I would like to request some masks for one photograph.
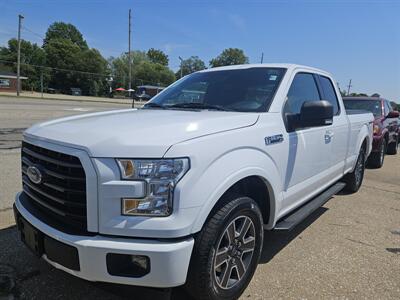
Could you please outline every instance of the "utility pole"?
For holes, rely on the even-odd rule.
[[[41,85],[41,98],[43,98],[43,69],[41,69],[40,81]]]
[[[180,67],[180,78],[184,77],[183,76],[183,60],[179,55],[178,58],[179,58],[181,62]]]
[[[21,39],[21,33],[22,19],[25,18],[21,15],[18,15],[19,20],[18,29],[18,44],[17,63],[17,96],[20,96],[21,87],[20,74],[20,57]]]
[[[352,86],[351,82],[352,84],[352,79],[350,79],[349,83],[347,87],[348,87],[347,95],[349,96],[350,94],[350,89]]]
[[[261,65],[263,62],[264,53],[262,51],[261,60]]]
[[[128,45],[128,51],[129,69],[129,82],[128,86],[129,92],[129,98],[131,95],[131,87],[132,73],[132,69],[131,52],[131,9],[129,9],[129,29],[128,40],[129,38]]]

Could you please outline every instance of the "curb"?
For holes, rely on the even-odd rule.
[[[53,97],[49,98],[48,97],[44,98],[35,97],[22,95],[23,96],[9,95],[0,94],[0,98],[11,98],[20,99],[39,100],[60,101],[65,101],[86,102],[102,103],[115,104],[127,104],[131,105],[133,101],[129,100],[125,101],[127,102],[123,102],[124,100],[119,101],[103,100],[99,100],[79,99],[69,99],[51,98]],[[144,105],[141,103],[135,102],[135,108],[137,103],[138,106]]]

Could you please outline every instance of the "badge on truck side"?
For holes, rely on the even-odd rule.
[[[279,143],[283,142],[284,139],[282,134],[278,134],[276,135],[265,137],[265,144],[268,145]]]

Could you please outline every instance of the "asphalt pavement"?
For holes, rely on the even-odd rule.
[[[65,101],[57,100],[44,100],[25,98],[8,97],[2,96],[0,99],[0,149],[8,149],[19,148],[22,132],[28,127],[36,123],[51,119],[72,115],[115,109],[130,108],[131,104],[104,103],[92,102]]]
[[[253,279],[242,297],[244,299],[400,299],[400,155],[394,156],[386,156],[383,168],[366,170],[363,186],[358,193],[351,195],[339,194],[290,232],[265,232],[265,239],[261,261]],[[109,299],[190,299],[181,288],[169,290],[159,290],[101,283],[92,283],[74,277],[50,266],[42,260],[38,259],[24,247],[15,228],[11,206],[16,192],[20,190],[20,177],[19,146],[22,130],[33,123],[43,120],[66,115],[111,109],[118,109],[125,106],[113,104],[73,103],[63,102],[52,103],[27,100],[16,103],[14,99],[4,101],[0,98],[0,143],[0,164],[2,168],[0,175],[0,299]]]

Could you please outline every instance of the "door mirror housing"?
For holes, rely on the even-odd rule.
[[[400,115],[400,113],[397,111],[390,111],[387,116],[387,118],[398,118]]]
[[[304,102],[302,106],[299,114],[292,115],[288,115],[289,130],[292,131],[301,128],[307,128],[325,126],[330,126],[333,122],[333,106],[329,102],[325,100],[319,101],[310,101]]]

